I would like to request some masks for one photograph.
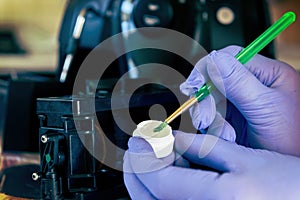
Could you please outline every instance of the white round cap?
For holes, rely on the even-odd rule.
[[[146,140],[151,146],[157,158],[160,158],[168,156],[173,150],[174,141],[175,139],[173,135],[172,134],[172,130],[170,126],[168,125],[158,132],[154,132],[154,129],[164,122],[160,121],[154,120],[147,120],[138,124],[136,129],[134,130],[133,135],[134,136],[140,137]]]

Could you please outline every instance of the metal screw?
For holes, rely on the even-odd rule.
[[[41,142],[44,143],[48,142],[48,137],[44,135],[42,135],[41,138]]]
[[[37,181],[40,177],[41,176],[37,173],[33,173],[32,175],[32,179],[35,181]]]

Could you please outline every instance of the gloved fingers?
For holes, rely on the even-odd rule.
[[[132,137],[129,142],[129,150],[125,152],[123,170],[124,168],[124,182],[132,199],[180,199],[189,198],[189,195],[195,196],[195,189],[191,188],[188,184],[193,185],[200,180],[204,182],[202,187],[200,183],[196,183],[198,188],[196,196],[203,195],[205,188],[210,185],[214,185],[214,182],[218,176],[218,174],[214,172],[208,172],[180,167],[177,167],[169,165],[165,165],[162,167],[156,167],[161,164],[164,159],[165,158],[157,159],[151,149],[146,143],[146,141],[140,138]],[[148,169],[140,169],[145,166]]]
[[[180,154],[176,152],[175,153],[176,158],[173,164],[173,166],[188,168],[190,167],[190,162],[187,160]]]
[[[123,166],[123,176],[124,182],[128,192],[132,199],[155,199],[148,190],[144,186],[139,180],[133,172],[132,174],[133,170],[132,171],[131,166],[128,155],[128,152],[125,152]]]
[[[140,181],[134,173],[124,173],[123,176],[125,185],[129,194],[131,198],[131,199],[136,200],[144,199],[147,200],[152,200],[156,199]]]
[[[196,129],[200,130],[205,129],[211,124],[214,119],[216,111],[216,105],[214,99],[210,94],[209,96],[208,96],[200,102],[193,105],[189,110],[191,117],[193,125]]]
[[[282,86],[286,86],[290,87],[290,86],[289,82],[294,80],[294,78],[293,77],[298,75],[294,68],[293,68],[289,65],[283,62],[277,60],[271,59],[261,55],[257,54],[250,61],[245,64],[245,67],[263,84],[268,87],[274,88]]]
[[[208,82],[209,78],[207,71],[207,63],[210,58],[207,56],[205,56],[197,62],[189,76],[186,80],[187,81],[183,82],[180,86],[180,89],[182,93],[188,96],[190,96],[194,95],[194,93],[206,83]],[[242,49],[242,47],[232,45],[227,47],[220,50],[219,49],[220,52],[227,53],[233,56],[234,56],[239,53]]]
[[[124,181],[127,189],[130,195],[133,200],[138,199],[186,199],[200,197],[206,199],[214,193],[209,192],[208,189],[213,190],[215,183],[219,176],[219,174],[215,172],[204,171],[181,167],[169,166],[163,168],[157,169],[155,164],[151,165],[150,163],[154,163],[158,160],[153,153],[152,156],[148,156],[148,162],[151,166],[155,166],[153,170],[146,170],[145,172],[133,173],[136,170],[134,166],[136,163],[131,162],[130,154],[127,150],[124,157],[124,172]],[[141,162],[145,162],[144,158]],[[138,149],[134,149],[135,152]]]
[[[236,134],[234,128],[223,118],[219,112],[217,112],[215,118],[212,123],[209,127],[206,133],[207,134],[213,135],[217,137],[219,137],[227,141],[234,142],[235,142],[236,138]]]
[[[235,143],[229,142],[219,138],[211,135],[197,134],[191,134],[177,131],[175,138],[175,148],[178,153],[183,154],[184,157],[191,162],[198,164],[207,166],[223,172],[241,170],[248,165],[251,165],[251,157],[253,157],[249,152],[250,150],[242,146],[240,146]]]
[[[159,159],[157,159],[150,144],[145,140],[141,138],[137,137],[131,137],[129,140],[128,145],[129,149],[125,152],[124,159],[124,165],[123,169],[125,173],[145,173],[161,169],[168,166],[173,164],[175,157],[174,152],[167,156]]]
[[[181,92],[186,95],[189,96],[193,95],[193,94],[207,82],[207,77],[208,77],[206,69],[207,63],[207,56],[205,56],[197,62],[189,76],[186,80],[186,81],[181,84],[180,87]]]
[[[215,172],[198,170],[194,169],[177,167],[173,166],[168,167],[154,172],[149,173],[137,174],[138,178],[143,184],[151,193],[154,196],[158,199],[205,199],[212,198],[214,194],[214,188],[219,177],[219,174]]]
[[[242,110],[244,106],[246,109],[251,105],[257,106],[255,104],[259,105],[261,104],[259,100],[260,99],[270,92],[266,86],[265,86],[250,72],[238,61],[231,55],[225,52],[219,51],[213,51],[210,55],[210,60],[208,60],[208,65],[207,69],[210,77],[214,84],[218,89],[221,92],[232,102]]]
[[[229,46],[228,46],[222,49],[218,50],[220,52],[230,54],[231,56],[235,56],[241,51],[242,51],[243,48],[239,46],[235,45],[231,45]]]

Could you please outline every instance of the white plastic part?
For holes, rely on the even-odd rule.
[[[173,150],[174,141],[175,139],[173,135],[172,134],[172,130],[170,126],[168,125],[160,131],[158,132],[154,132],[154,129],[162,123],[162,121],[150,120],[149,120],[139,123],[133,133],[133,136],[137,136],[142,138],[146,140],[151,146],[157,158],[160,158],[168,156]]]

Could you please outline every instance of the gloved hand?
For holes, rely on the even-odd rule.
[[[201,102],[197,104],[190,110],[194,126],[199,129],[204,129],[210,126],[219,127],[221,133],[227,133],[227,136],[220,135],[223,139],[233,140],[236,131],[237,137],[237,143],[254,148],[263,148],[289,154],[300,156],[300,111],[300,76],[292,67],[285,63],[258,55],[254,56],[248,63],[243,66],[234,57],[242,48],[235,46],[231,46],[218,51],[214,51],[204,58],[199,61],[186,81],[180,87],[183,93],[190,95],[206,81],[210,78],[219,91],[231,102],[227,102],[226,119],[224,126],[220,126],[220,121],[222,121],[222,116],[216,112],[207,112],[203,113],[202,110],[207,111],[202,107],[214,107],[214,103]],[[228,122],[233,126],[234,130],[230,129]],[[216,130],[208,132],[216,135]],[[222,131],[222,127],[226,129],[229,131]],[[215,100],[217,105],[220,103]],[[217,109],[210,108],[212,111]]]
[[[220,172],[196,169],[186,168],[176,165],[174,153],[167,157],[162,159],[157,159],[148,143],[144,140],[140,138],[131,138],[129,144],[129,149],[126,153],[124,159],[124,179],[128,192],[133,200],[164,199],[227,199],[241,199],[245,200],[249,199],[264,200],[270,199],[274,200],[291,199],[298,199],[300,196],[299,184],[300,186],[300,174],[299,170],[300,162],[300,158],[295,157],[265,150],[257,150],[238,145],[235,143],[229,142],[211,135],[197,134],[190,134],[179,132],[175,135],[175,147],[178,152],[183,153],[184,158],[199,164],[211,167]],[[207,155],[205,158],[201,155]]]

